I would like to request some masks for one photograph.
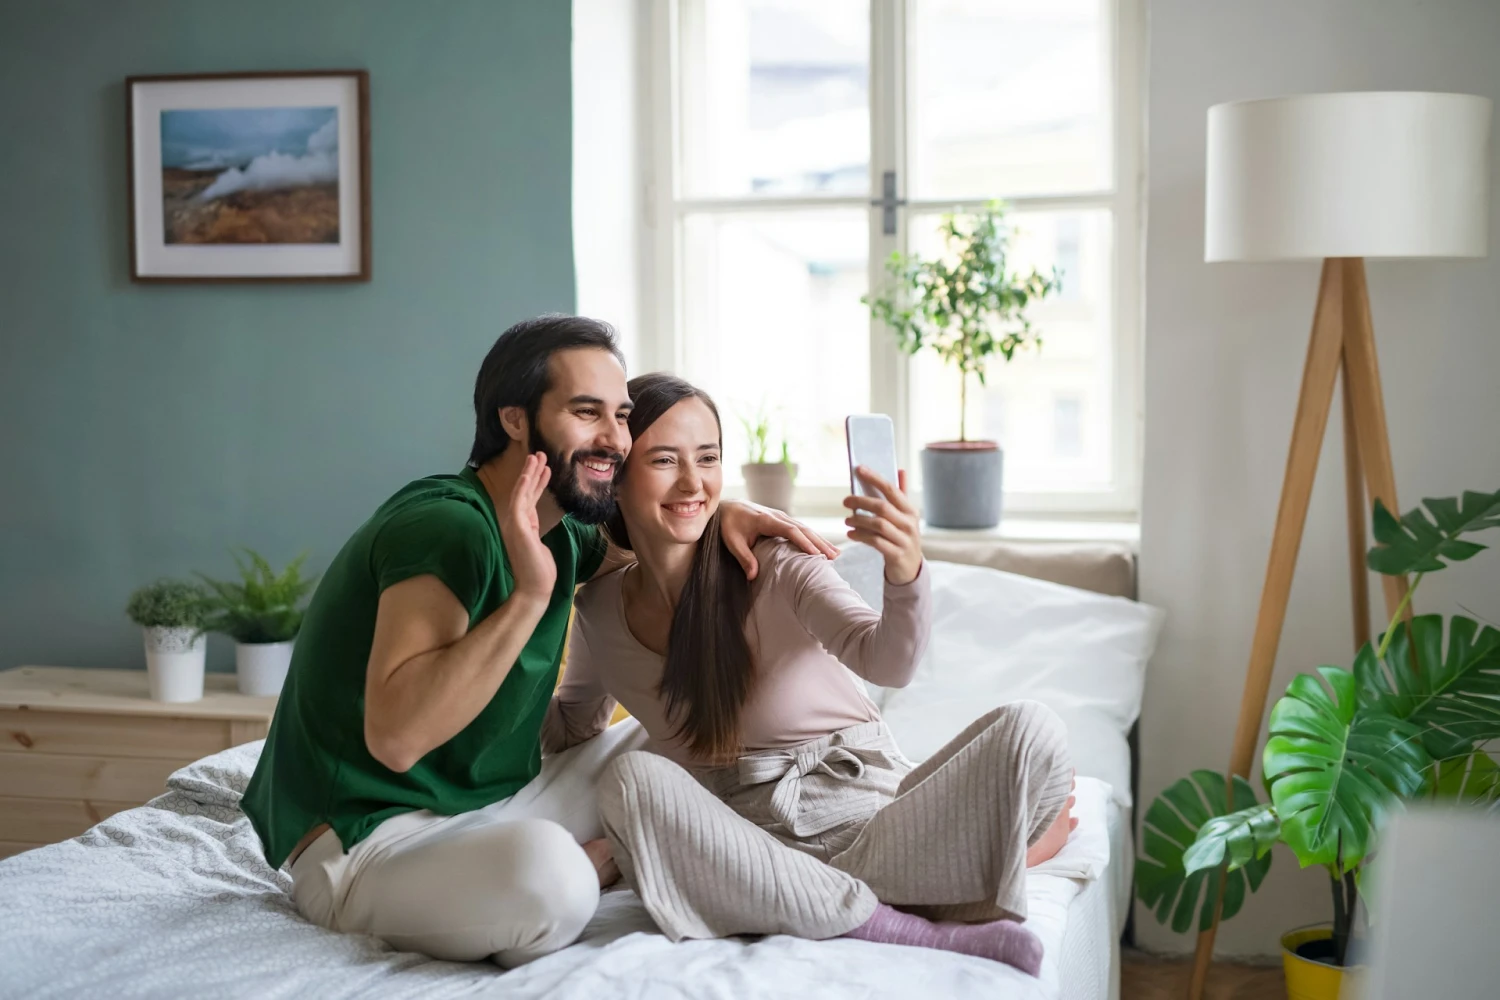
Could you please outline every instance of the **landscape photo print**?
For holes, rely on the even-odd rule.
[[[339,239],[337,107],[170,110],[161,111],[161,141],[164,242],[169,243],[337,243]]]
[[[364,71],[299,73],[132,78],[128,83],[132,226],[132,278],[143,281],[264,280],[369,280],[368,81]]]

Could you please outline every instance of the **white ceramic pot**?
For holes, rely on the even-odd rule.
[[[258,696],[278,695],[283,685],[290,663],[295,640],[282,642],[258,644],[236,643],[236,665],[238,688],[242,694]]]
[[[147,666],[149,691],[151,699],[164,702],[186,702],[203,698],[205,667],[206,635],[199,630],[189,627],[143,627],[143,635]]]

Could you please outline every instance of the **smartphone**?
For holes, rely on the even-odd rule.
[[[866,487],[853,472],[857,466],[863,466],[893,485],[899,485],[893,422],[889,416],[882,414],[849,415],[846,419],[846,435],[852,495],[875,496],[876,492]]]

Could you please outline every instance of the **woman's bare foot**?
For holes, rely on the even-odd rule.
[[[1066,843],[1071,832],[1077,827],[1078,819],[1071,816],[1071,809],[1077,799],[1070,795],[1061,811],[1050,827],[1028,849],[1026,859],[1026,867],[1033,867],[1054,857]],[[1077,787],[1075,778],[1072,787]]]
[[[601,838],[582,844],[583,849],[595,867],[601,889],[607,887],[620,879],[621,873],[613,857],[612,849],[607,839]]]

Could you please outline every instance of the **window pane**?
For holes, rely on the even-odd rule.
[[[713,395],[721,410],[725,430],[726,482],[740,482],[739,465],[747,460],[748,448],[739,420],[763,407],[777,418],[773,447],[778,458],[780,437],[788,435],[793,460],[800,464],[798,485],[836,485],[848,483],[843,424],[845,415],[869,410],[869,319],[859,299],[867,289],[868,215],[862,210],[690,215],[683,222],[684,376]]]
[[[1105,0],[916,0],[911,146],[915,196],[923,199],[1004,196],[1097,190],[1110,185],[1109,54]]]
[[[1063,289],[1030,310],[1033,328],[1042,335],[1042,349],[1019,352],[1011,363],[996,355],[987,368],[987,387],[970,380],[967,409],[969,437],[998,439],[1005,451],[1004,485],[1007,492],[1061,492],[1107,488],[1112,481],[1111,395],[1111,217],[1107,210],[1012,213],[1009,218],[1015,229],[1009,263],[1018,270],[1060,268]],[[959,437],[959,378],[926,351],[913,360],[912,406],[914,417],[913,447]],[[915,251],[930,258],[940,249],[937,215],[913,218],[913,243]]]
[[[1075,395],[1060,395],[1054,397],[1053,404],[1054,418],[1054,430],[1053,451],[1059,458],[1072,458],[1082,455],[1081,400]]]
[[[691,0],[682,5],[680,109],[683,192],[687,197],[810,194],[863,194],[869,192],[869,2],[863,0]]]

